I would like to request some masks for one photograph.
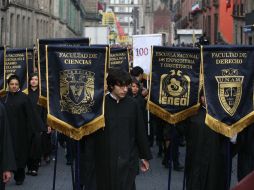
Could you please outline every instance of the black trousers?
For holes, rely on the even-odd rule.
[[[23,168],[18,168],[14,173],[14,180],[17,181],[24,181],[25,177],[25,169]]]
[[[35,159],[29,158],[27,164],[27,166],[28,170],[33,171],[33,170],[38,171],[40,159]]]
[[[2,179],[0,179],[1,180],[0,185],[0,190],[5,190],[5,185],[2,181]]]

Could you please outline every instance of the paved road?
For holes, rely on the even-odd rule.
[[[151,168],[149,172],[145,173],[139,175],[136,180],[137,190],[168,190],[168,169],[164,168],[161,164],[161,158],[156,158],[157,149],[155,146],[152,151],[154,158],[151,162]],[[53,160],[48,166],[43,162],[40,168],[38,177],[27,176],[25,181],[22,186],[16,186],[13,180],[7,185],[6,190],[52,190],[53,169],[54,164]],[[71,171],[70,166],[65,165],[64,150],[60,147],[59,150],[57,173],[56,190],[72,190]],[[182,190],[183,172],[178,172],[172,171],[171,190]],[[185,152],[184,148],[181,148],[180,151],[181,152],[180,157],[181,162],[184,160]],[[234,171],[233,180],[233,184],[235,184],[235,169]]]

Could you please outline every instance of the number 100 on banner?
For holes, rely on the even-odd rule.
[[[134,35],[133,38],[133,67],[138,66],[139,66],[142,68],[143,68],[145,74],[149,74],[150,73],[151,55],[151,46],[161,46],[162,44],[162,34],[150,34],[146,35]]]

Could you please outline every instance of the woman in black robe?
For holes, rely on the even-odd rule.
[[[38,104],[39,95],[38,82],[38,74],[36,73],[32,73],[29,78],[28,96],[31,102],[36,115],[36,121],[40,122],[39,123],[39,126],[34,126],[40,131],[36,131],[33,136],[32,140],[32,144],[30,152],[29,161],[28,159],[27,169],[28,167],[27,175],[37,176],[40,160],[41,162],[41,158],[42,154],[45,158],[49,157],[50,153],[51,144],[50,140],[51,140],[50,136],[51,128],[47,126],[46,122],[47,118],[47,112],[45,108],[39,105]],[[34,123],[34,125],[38,125],[38,123]]]
[[[34,123],[36,123],[36,116],[34,110],[30,101],[27,95],[20,91],[19,85],[20,83],[19,77],[15,75],[11,75],[7,81],[9,90],[6,95],[2,98],[5,105],[8,118],[9,118],[10,130],[12,138],[15,157],[17,169],[14,173],[14,178],[16,182],[16,185],[22,185],[25,178],[25,169],[30,151],[31,147],[31,142],[32,136],[36,130]]]
[[[10,131],[9,130],[9,125],[5,109],[2,103],[0,101],[0,190],[4,190],[5,188],[5,183],[6,183],[10,180],[11,176],[11,171],[14,171],[16,168],[15,158],[14,155],[13,148]]]

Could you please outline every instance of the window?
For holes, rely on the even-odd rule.
[[[0,29],[1,29],[0,34],[0,45],[3,45],[4,39],[4,18],[1,18]]]
[[[13,40],[14,25],[14,14],[11,14],[10,17],[10,31],[9,36],[10,34],[9,38],[10,40],[10,44],[8,44],[12,47],[14,47]]]

